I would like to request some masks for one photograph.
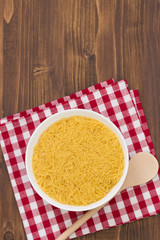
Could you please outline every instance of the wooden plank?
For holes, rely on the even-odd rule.
[[[5,1],[4,8],[0,7],[0,36],[3,37],[3,43],[1,37],[0,39],[0,95],[1,99],[0,104],[0,112],[5,116],[18,111],[17,105],[19,93],[19,85],[20,77],[19,79],[20,65],[20,56],[21,46],[20,42],[21,34],[20,30],[21,28],[22,6],[21,2],[16,2],[14,7],[12,0],[11,1],[7,0],[9,1]],[[0,167],[0,230],[0,239],[8,240],[11,239],[26,239],[21,219],[15,199],[9,178],[7,169],[4,160],[1,154]],[[3,1],[1,0],[0,6],[2,6]],[[4,21],[2,20],[4,15]]]
[[[3,0],[0,0],[0,7],[1,5],[0,12],[0,37],[1,35],[0,40],[0,110],[1,108],[0,113],[0,118],[2,118],[3,114],[2,100],[3,96]]]
[[[2,101],[3,97],[3,0],[0,0],[0,7],[1,5],[0,12],[0,44],[0,116],[2,119],[3,115],[3,105]],[[4,173],[3,172],[3,161],[2,152],[0,149],[0,192],[2,193],[2,188],[3,178]],[[3,209],[2,202],[2,195],[1,193],[0,196],[0,229],[2,229],[2,225],[4,220],[2,213],[2,207]],[[3,236],[1,232],[0,233],[0,238],[2,239]]]

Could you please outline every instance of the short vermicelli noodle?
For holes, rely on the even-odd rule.
[[[37,182],[40,187],[48,196],[61,203],[77,206],[87,205],[97,201],[104,197],[119,181],[123,173],[124,167],[124,155],[122,147],[116,134],[104,124],[97,120],[92,118],[88,118],[81,116],[73,116],[68,118],[63,118],[50,126],[47,130],[43,132],[34,148],[32,159],[33,172]]]

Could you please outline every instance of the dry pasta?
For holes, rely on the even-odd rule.
[[[119,140],[116,134],[99,121],[94,119],[81,116],[73,116],[69,118],[64,118],[56,122],[52,125],[44,132],[43,132],[34,148],[32,159],[33,172],[37,182],[40,187],[48,196],[61,203],[77,206],[90,204],[99,200],[105,196],[117,183],[120,179],[123,173],[124,165],[124,154]]]

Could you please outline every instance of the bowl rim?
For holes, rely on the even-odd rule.
[[[26,150],[25,161],[27,175],[31,184],[34,189],[42,198],[44,200],[48,203],[56,207],[69,211],[83,211],[90,210],[94,208],[98,207],[108,202],[117,194],[124,182],[126,178],[128,170],[129,162],[128,150],[127,145],[121,132],[120,131],[113,122],[112,122],[106,117],[94,111],[85,109],[71,109],[67,110],[64,110],[54,114],[49,117],[42,122],[34,131],[28,142]],[[103,123],[113,131],[118,137],[124,152],[124,158],[125,164],[122,176],[118,183],[112,188],[110,192],[106,194],[103,198],[96,202],[83,206],[76,206],[59,203],[59,202],[53,199],[43,192],[37,183],[33,173],[32,166],[32,156],[34,147],[42,133],[43,132],[49,128],[53,123],[61,119],[62,118],[67,118],[72,116],[74,115],[78,115],[93,118],[98,120]]]

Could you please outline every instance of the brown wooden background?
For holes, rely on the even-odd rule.
[[[114,77],[116,81],[125,78],[127,79],[130,89],[138,88],[147,119],[158,158],[160,159],[160,38],[160,0],[13,0],[0,0],[0,117],[4,117],[72,93],[101,81]],[[0,239],[11,240],[22,240],[26,239],[18,210],[13,194],[5,164],[0,151]],[[100,239],[115,240],[160,240],[160,215],[159,215],[90,235],[78,238],[82,240]]]

